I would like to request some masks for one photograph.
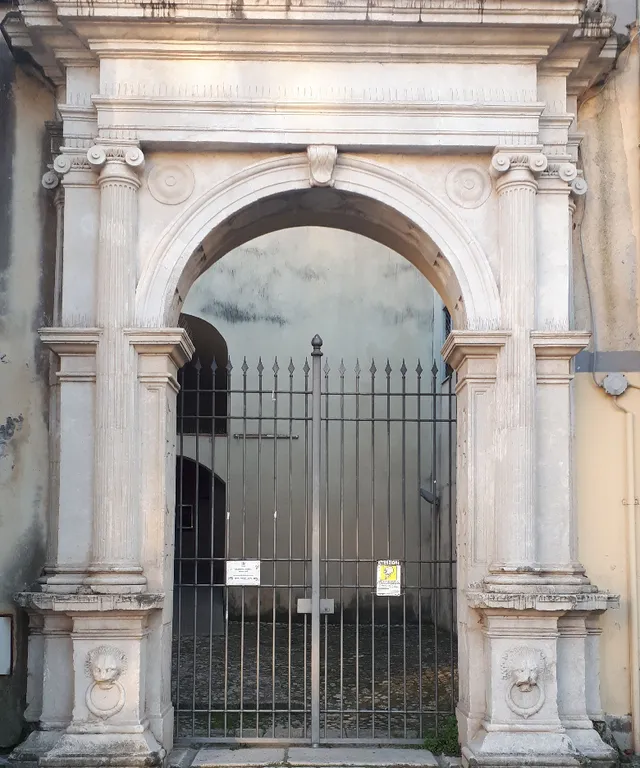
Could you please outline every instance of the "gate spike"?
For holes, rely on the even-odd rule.
[[[372,362],[369,370],[372,375],[376,375],[374,374],[378,371],[377,370],[374,359],[372,357]]]
[[[326,377],[329,374],[331,369],[330,369],[328,361],[328,358],[325,358],[325,362],[323,370]]]
[[[200,361],[199,357],[197,357],[194,363],[194,367],[197,372],[200,372],[201,368],[202,370],[202,365]]]
[[[431,371],[433,377],[436,377],[438,372],[438,368],[436,363],[434,359],[433,365]]]
[[[389,377],[392,371],[392,368],[391,368],[389,359],[387,357],[387,360],[385,368],[385,372],[387,376],[388,377]]]
[[[401,373],[403,378],[405,378],[407,372],[407,368],[405,363],[405,359],[403,358],[402,364],[400,370]]]
[[[274,375],[277,375],[279,371],[279,367],[277,359],[277,357],[275,357],[274,363],[272,367],[272,368]]]
[[[359,362],[359,358],[358,360],[357,358],[356,363],[354,370],[356,377],[359,377],[361,373],[361,368]]]
[[[231,360],[231,358],[229,357],[227,362],[226,369],[228,374],[231,374],[233,367]]]
[[[262,375],[264,370],[264,366],[262,362],[261,356],[260,355],[259,360],[257,367],[257,370],[260,375]]]
[[[295,367],[293,363],[292,358],[290,358],[290,362],[288,368],[289,374],[292,376],[295,370]]]
[[[346,368],[344,364],[344,360],[342,357],[339,368],[339,373],[342,378],[343,378],[346,372]]]
[[[214,375],[218,368],[218,366],[215,357],[213,357],[211,365],[211,370]]]
[[[246,355],[243,360],[243,365],[242,363],[241,369],[244,375],[246,376],[246,374],[249,368],[246,358]]]
[[[308,375],[310,371],[310,367],[308,362],[308,358],[305,358],[305,362],[303,367],[303,371],[305,375]]]
[[[417,365],[415,370],[419,378],[422,374],[424,369],[422,367],[420,359],[418,359]]]

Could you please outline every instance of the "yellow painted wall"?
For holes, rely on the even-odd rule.
[[[575,463],[576,495],[578,512],[579,555],[590,579],[601,588],[620,595],[620,608],[607,611],[601,619],[603,630],[601,645],[601,689],[604,712],[609,715],[622,716],[630,713],[628,565],[627,546],[627,517],[632,511],[637,515],[640,527],[640,507],[626,505],[626,430],[624,414],[616,408],[614,400],[595,384],[590,373],[582,373],[575,376],[575,418],[576,438]],[[640,389],[629,389],[617,402],[635,414],[636,477],[636,493],[640,495]],[[627,374],[629,381],[640,387],[640,374]],[[599,382],[604,374],[596,374]]]

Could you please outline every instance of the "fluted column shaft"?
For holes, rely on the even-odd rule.
[[[529,334],[535,325],[536,279],[536,227],[535,212],[537,187],[536,174],[546,168],[546,158],[538,152],[517,154],[501,152],[493,156],[492,162],[499,202],[500,291],[504,326],[511,332],[499,358],[496,389],[497,405],[497,455],[496,470],[497,535],[495,558],[489,570],[494,574],[521,574],[517,580],[527,581],[527,573],[535,570],[535,430],[536,358]]]
[[[143,163],[142,153],[136,148],[93,147],[88,153],[89,162],[99,168],[100,208],[96,318],[102,334],[97,350],[96,367],[95,472],[91,575],[88,581],[107,590],[136,587],[144,584],[139,558],[136,476],[136,412],[135,403],[137,383],[136,354],[124,332],[132,324],[134,311],[137,233],[137,192],[140,183],[135,170]]]

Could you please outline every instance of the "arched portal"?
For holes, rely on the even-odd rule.
[[[207,370],[199,319],[189,319],[196,360],[181,371],[183,387],[178,397],[178,454],[183,455],[186,443],[225,480],[226,524],[212,531],[213,541],[223,542],[226,569],[248,563],[260,569],[256,581],[217,583],[180,585],[183,607],[181,621],[174,624],[173,666],[176,737],[247,741],[261,738],[312,739],[314,700],[320,705],[319,728],[323,741],[359,739],[375,743],[399,739],[415,744],[453,715],[456,700],[454,514],[455,397],[453,380],[444,378],[444,365],[434,366],[433,355],[444,339],[434,336],[433,314],[444,315],[430,290],[431,327],[425,325],[422,352],[403,361],[398,349],[386,348],[382,357],[341,359],[341,348],[325,348],[320,389],[316,389],[305,358],[312,350],[306,337],[301,358],[267,358],[255,337],[260,327],[247,327],[252,349],[261,354],[247,360],[241,347],[232,349],[226,393],[229,409],[226,435],[207,427],[216,393],[202,383]],[[208,236],[198,249],[216,274],[225,266],[216,262],[224,255],[234,273],[249,268],[229,246],[241,238],[294,224],[339,222],[353,232],[348,197],[326,188],[274,198],[243,211]],[[320,544],[311,541],[314,431],[319,430],[321,443]],[[311,571],[315,547],[322,565],[318,588],[323,609],[320,641],[312,641],[314,578]],[[398,561],[397,576],[388,595],[376,580],[387,560]],[[195,394],[198,418],[180,419],[183,404]],[[364,232],[378,233],[379,220],[366,227],[366,201],[357,197]],[[313,690],[311,661],[318,653],[321,689]],[[316,423],[310,416],[315,398],[323,398],[322,415]],[[367,322],[363,306],[352,316],[352,323]],[[213,615],[224,593],[223,624]],[[207,548],[193,555],[206,568]],[[364,238],[342,235],[343,244],[357,240],[372,243]],[[414,282],[427,283],[409,264]],[[234,303],[236,316],[252,314]],[[353,302],[361,290],[358,280],[353,284]],[[376,291],[385,292],[385,280],[377,281]],[[331,275],[342,287],[345,275]],[[214,502],[209,518],[221,512]],[[313,228],[315,238],[322,238],[323,229]],[[377,269],[370,251],[369,269]],[[318,315],[319,331],[327,320]],[[352,256],[347,246],[342,261]]]

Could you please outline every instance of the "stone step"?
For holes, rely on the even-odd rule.
[[[227,748],[217,747],[204,747],[198,750],[182,748],[175,749],[171,754],[169,760],[169,768],[265,768],[270,765],[285,768],[437,768],[441,765],[429,751],[422,749],[386,747],[290,747],[286,748],[274,747],[259,747]]]

